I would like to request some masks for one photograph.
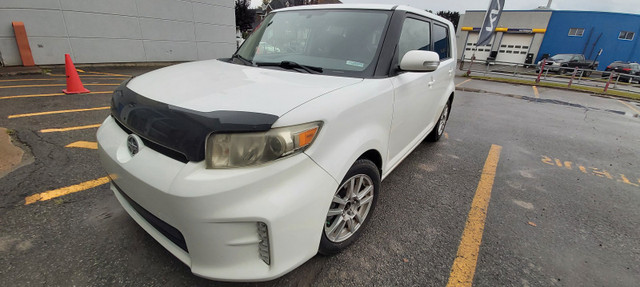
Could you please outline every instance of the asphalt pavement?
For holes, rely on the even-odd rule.
[[[340,254],[329,257],[319,255],[283,277],[269,282],[248,284],[215,282],[194,276],[187,267],[157,243],[124,212],[107,186],[96,180],[105,176],[94,148],[96,127],[107,115],[111,91],[127,77],[145,72],[148,68],[92,68],[80,73],[85,87],[96,93],[80,95],[59,95],[64,79],[57,70],[50,75],[0,77],[0,126],[9,129],[16,145],[25,150],[25,159],[34,158],[0,179],[0,255],[0,286],[142,286],[444,286],[455,276],[452,267],[466,245],[463,240],[479,194],[488,176],[494,182],[483,196],[488,206],[480,210],[487,215],[479,232],[477,260],[472,277],[474,286],[637,286],[640,281],[640,172],[640,103],[592,96],[582,93],[456,78],[458,87],[445,137],[438,143],[423,143],[385,180],[372,221],[359,241]],[[485,172],[493,147],[498,147],[495,174]],[[60,195],[52,198],[38,197],[33,203],[27,199],[49,191],[57,191]],[[95,188],[78,188],[78,184],[94,182]]]

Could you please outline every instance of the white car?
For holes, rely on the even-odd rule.
[[[424,140],[437,141],[443,134],[454,96],[455,39],[453,26],[449,21],[421,10],[405,6],[377,5],[321,5],[289,8],[272,12],[231,58],[185,63],[149,72],[124,83],[113,93],[111,113],[97,132],[101,162],[112,180],[111,188],[122,206],[141,227],[199,276],[223,281],[262,281],[276,278],[292,270],[318,253],[334,254],[356,241],[372,217],[383,179]]]

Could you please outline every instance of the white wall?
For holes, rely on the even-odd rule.
[[[11,22],[16,21],[24,21],[34,61],[38,65],[53,64],[64,64],[64,53],[70,53],[75,63],[141,62],[152,61],[186,61],[228,57],[235,51],[235,18],[233,0],[0,0],[0,56],[5,66],[22,65]]]

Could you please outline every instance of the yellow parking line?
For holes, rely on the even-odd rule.
[[[64,78],[47,78],[43,79],[18,79],[4,80],[0,80],[0,82],[14,82],[33,81],[62,81],[66,79]],[[121,80],[125,80],[128,78],[124,77],[111,77],[107,78],[101,78],[101,80],[104,79]]]
[[[22,85],[4,86],[0,86],[0,89],[15,88],[21,88],[40,87],[51,87],[62,86],[66,86],[66,84],[42,84],[38,85]],[[115,84],[83,84],[86,86],[117,86],[121,84],[119,83]]]
[[[625,101],[618,100],[618,101],[631,109],[637,113],[640,114],[640,110],[637,109],[631,105],[628,105],[630,104],[623,102]]]
[[[534,92],[535,98],[539,98],[539,92],[537,86],[532,86]]]
[[[96,142],[78,141],[73,143],[72,143],[65,146],[65,147],[70,148],[79,148],[92,149],[97,150],[98,147]]]
[[[39,131],[42,133],[61,132],[86,129],[96,128],[100,127],[101,124],[94,124],[92,125],[79,126],[64,128],[57,128],[45,129]]]
[[[451,271],[447,286],[471,286],[475,271],[487,213],[489,203],[493,184],[502,147],[498,145],[492,145],[485,163],[482,173],[480,181],[477,187],[476,193],[473,199],[457,253]]]
[[[48,200],[69,194],[77,192],[82,191],[102,185],[103,185],[109,182],[109,177],[103,177],[97,179],[66,187],[61,188],[52,190],[26,197],[25,200],[25,206],[39,201],[44,201]]]
[[[456,87],[457,87],[468,82],[472,80],[473,79],[468,79],[456,85]]]
[[[27,117],[45,115],[55,114],[68,113],[76,112],[91,111],[102,110],[109,109],[109,107],[98,107],[96,108],[79,109],[65,110],[54,111],[42,112],[25,114],[21,114],[13,115],[8,116],[8,119],[18,118],[23,117]]]
[[[94,77],[102,79],[105,79],[111,77],[125,78],[129,78],[133,76],[124,75],[120,75],[116,76],[117,74],[112,75],[114,76],[109,75],[97,74],[82,74],[81,76],[82,78],[89,77]],[[66,77],[66,75],[62,74],[50,74],[46,75],[49,76],[52,78],[58,78],[65,79]]]
[[[10,96],[0,97],[0,100],[5,99],[28,98],[37,97],[44,97],[59,96],[63,96],[67,94],[61,93],[52,93],[50,94],[42,94],[22,95]],[[87,94],[109,94],[113,93],[113,91],[94,91]],[[84,94],[74,94],[77,95],[86,95]]]
[[[87,73],[100,75],[111,76],[129,77],[131,77],[130,75],[118,74],[113,73],[97,72],[92,72],[82,71],[82,73]]]

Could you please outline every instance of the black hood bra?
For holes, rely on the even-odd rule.
[[[133,133],[142,138],[149,147],[159,152],[166,154],[168,149],[184,156],[183,161],[202,161],[205,157],[205,142],[209,134],[214,133],[245,132],[255,132],[268,131],[279,117],[270,114],[236,111],[222,111],[200,112],[166,104],[149,99],[127,88],[128,80],[121,84],[113,93],[111,104],[111,114],[122,128],[129,133]]]

